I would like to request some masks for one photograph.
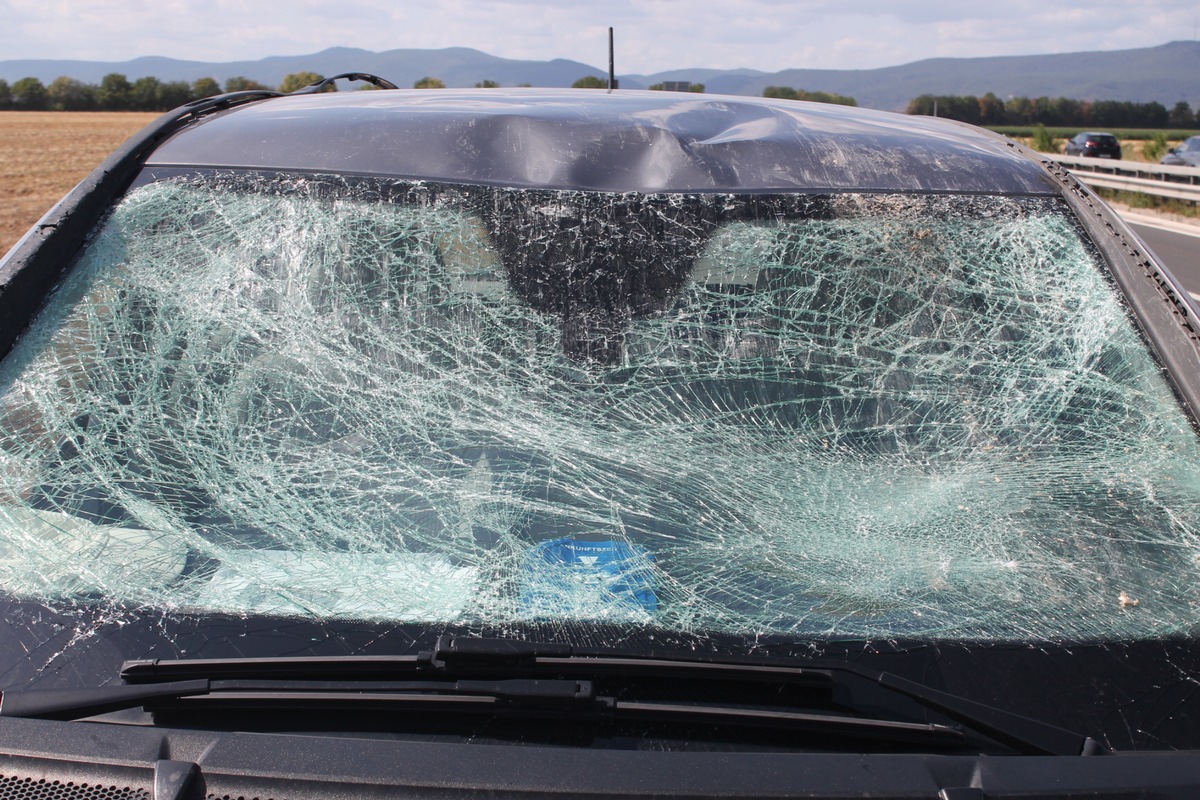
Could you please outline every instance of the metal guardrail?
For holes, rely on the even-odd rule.
[[[1066,167],[1080,180],[1090,186],[1141,193],[1154,196],[1200,202],[1200,168],[1105,159],[1076,157],[1048,154],[1047,156]]]

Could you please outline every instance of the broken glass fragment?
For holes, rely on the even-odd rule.
[[[1056,199],[947,196],[658,196],[444,187],[373,180],[208,173],[140,185],[120,203],[1,368],[0,393],[0,587],[10,594],[53,601],[70,598],[180,610],[499,625],[532,618],[578,623],[617,619],[687,632],[993,640],[1164,636],[1194,627],[1199,579],[1200,468],[1194,431],[1092,250]],[[578,550],[601,543],[634,564],[613,574],[580,572],[544,555],[565,541]]]

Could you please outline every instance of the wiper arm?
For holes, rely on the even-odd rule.
[[[65,720],[97,715],[139,706],[165,698],[177,698],[208,694],[210,682],[206,680],[191,680],[145,685],[120,685],[74,690],[40,690],[20,691],[6,690],[0,693],[0,717],[26,717]]]

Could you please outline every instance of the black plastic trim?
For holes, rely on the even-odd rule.
[[[597,797],[686,798],[716,797],[903,798],[1113,798],[1122,797],[1193,798],[1200,792],[1200,752],[1138,754],[1104,759],[1023,756],[997,757],[783,753],[722,753],[618,751],[534,745],[519,746],[396,741],[374,738],[235,733],[15,719],[0,721],[0,773],[72,774],[77,781],[123,773],[150,785],[161,753],[171,753],[173,759],[198,766],[193,796],[331,800],[354,797],[472,796],[505,797]]]

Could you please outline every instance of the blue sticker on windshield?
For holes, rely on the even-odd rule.
[[[655,613],[658,604],[652,570],[653,556],[645,548],[622,541],[589,541],[570,538],[560,538],[537,544],[527,552],[523,567],[521,601],[524,613],[539,617],[575,617],[598,618],[627,617],[630,612]]]

